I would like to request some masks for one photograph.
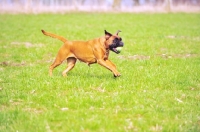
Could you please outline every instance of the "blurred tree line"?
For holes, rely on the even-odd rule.
[[[146,5],[159,5],[168,2],[172,3],[172,5],[180,5],[178,4],[185,5],[200,5],[200,0],[0,0],[0,4],[8,4],[12,5],[13,4],[19,4],[23,5],[28,4],[40,4],[48,6],[61,5],[72,5],[76,4],[83,5],[90,5],[92,6],[94,4],[101,5],[105,5],[110,4],[113,6],[111,7],[119,6],[124,3],[129,3],[133,6]]]
[[[147,5],[152,7],[156,6],[158,7],[164,5],[165,9],[169,11],[170,11],[171,7],[177,6],[181,5],[192,6],[200,7],[200,0],[0,0],[0,11],[3,6],[5,10],[6,7],[15,7],[17,6],[21,8],[22,9],[28,9],[30,10],[35,9],[39,7],[47,7],[45,8],[52,7],[61,7],[66,9],[66,7],[70,7],[74,9],[78,9],[81,7],[89,8],[95,6],[97,10],[98,8],[101,10],[103,8],[100,8],[98,7],[103,7],[104,10],[105,9],[113,10],[118,9],[119,11],[122,6],[124,8],[122,9],[131,8],[138,7]]]

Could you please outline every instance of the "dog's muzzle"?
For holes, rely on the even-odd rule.
[[[111,44],[109,47],[110,50],[118,54],[121,52],[116,49],[118,47],[123,47],[124,45],[125,44],[121,41],[119,41],[119,42]]]

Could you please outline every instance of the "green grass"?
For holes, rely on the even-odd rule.
[[[155,131],[172,132],[176,131],[187,132],[189,131],[194,132],[200,131],[200,33],[200,14],[125,14],[71,13],[65,14],[18,15],[0,15],[0,93],[0,131],[5,132],[44,132],[89,131],[109,132],[132,131]],[[67,65],[65,63],[55,69],[53,73],[53,77],[49,77],[48,72],[49,65],[53,62],[58,50],[62,44],[60,41],[45,36],[41,33],[41,29],[64,36],[70,40],[86,40],[98,37],[104,35],[104,29],[113,33],[120,29],[125,46],[119,55],[111,53],[110,58],[116,65],[122,76],[118,78],[114,78],[111,72],[97,64],[90,67],[79,61],[75,68],[69,72],[68,77],[64,78],[61,73]]]

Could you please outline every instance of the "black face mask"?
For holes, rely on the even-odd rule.
[[[121,38],[115,38],[113,41],[113,42],[109,47],[110,50],[118,54],[119,53],[121,53],[115,48],[119,47],[123,47],[124,45],[124,43],[123,43]]]

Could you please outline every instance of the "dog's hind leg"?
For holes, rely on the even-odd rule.
[[[62,62],[63,61],[55,60],[53,64],[51,64],[51,66],[49,68],[49,75],[52,76],[53,69],[60,65]]]
[[[72,69],[74,68],[75,64],[77,59],[73,57],[69,57],[71,58],[67,58],[67,67],[62,73],[63,76],[66,76],[67,72],[68,72]]]
[[[52,63],[51,66],[49,68],[49,75],[52,76],[53,69],[60,65],[66,58],[66,55],[62,54],[60,54],[64,52],[62,52],[60,53],[58,54],[54,62],[53,61],[53,65]]]
[[[52,75],[53,69],[60,65],[62,62],[68,58],[69,52],[70,51],[66,50],[66,45],[63,45],[60,49],[53,64],[49,67],[49,73],[51,77]]]

